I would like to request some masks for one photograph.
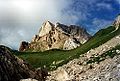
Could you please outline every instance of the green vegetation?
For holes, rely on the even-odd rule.
[[[77,58],[82,54],[83,54],[91,49],[95,49],[94,48],[99,46],[100,45],[101,45],[109,40],[115,36],[119,34],[120,34],[120,28],[114,32],[112,32],[116,29],[115,28],[114,26],[111,26],[105,29],[103,29],[99,31],[86,43],[80,47],[69,51],[60,50],[56,50],[56,49],[43,52],[14,52],[14,54],[15,54],[21,58],[25,60],[35,67],[35,68],[39,67],[43,67],[44,65],[49,69],[47,70],[51,70],[55,69],[60,66],[66,63],[75,58]],[[99,57],[97,58],[96,59],[96,60],[100,58]]]
[[[49,70],[55,69],[56,68],[56,64],[53,63],[55,62],[56,63],[60,63],[61,60],[61,63],[63,59],[63,61],[73,56],[74,55],[73,52],[65,51],[61,50],[57,50],[53,49],[55,50],[51,50],[44,52],[14,52],[15,54],[21,58],[26,60],[27,61],[32,65],[34,66],[32,67],[38,67],[46,65],[47,66]]]

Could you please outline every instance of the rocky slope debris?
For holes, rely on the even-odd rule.
[[[50,72],[51,76],[48,77],[47,81],[119,81],[120,79],[120,49],[115,49],[117,50],[108,51],[114,48],[116,47],[114,46],[120,45],[120,35],[119,35],[115,37],[104,44],[94,49],[92,49],[86,53],[85,54],[81,54],[79,58],[80,59],[75,59],[66,64],[61,67],[60,66],[57,70],[53,71]],[[110,55],[111,54],[113,55]]]
[[[44,70],[40,69],[42,70],[36,70],[32,68],[29,64],[16,56],[13,55],[9,48],[0,45],[0,81],[19,81],[21,79],[30,78],[34,78],[40,81],[44,81],[45,77]]]
[[[29,44],[30,45],[26,46],[26,43],[22,43],[20,47],[20,51],[30,50],[33,51],[43,51],[53,49],[61,49],[68,50],[73,49],[79,46],[89,40],[90,36],[91,38],[90,34],[87,33],[85,29],[78,26],[72,25],[69,26],[58,23],[55,24],[55,25],[49,21],[48,21],[44,23],[40,29],[38,35],[35,35],[32,40]]]
[[[114,37],[110,40],[96,48],[90,50],[86,53],[85,54],[81,54],[79,58],[77,59],[75,59],[64,65],[58,68],[57,70],[49,72],[51,76],[50,75],[47,79],[47,81],[119,81],[120,79],[120,35],[118,35]],[[119,29],[120,25],[120,16],[118,16],[113,25],[117,28],[115,29],[117,30],[113,31],[114,32]],[[119,46],[119,48],[115,48],[118,46]]]

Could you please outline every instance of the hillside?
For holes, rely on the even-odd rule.
[[[32,68],[32,66],[28,63],[25,61],[12,54],[11,49],[5,46],[0,45],[0,81],[19,81],[21,79],[30,78],[34,78],[40,80],[38,81],[42,81],[45,79],[41,76],[39,76],[43,74],[42,70],[39,70],[39,71],[36,69]]]
[[[51,76],[50,77],[49,76],[47,81],[57,81],[55,80],[60,81],[67,81],[65,80],[74,81],[72,80],[77,81],[118,81],[120,80],[120,76],[119,72],[120,72],[120,42],[119,43],[114,44],[111,42],[115,40],[115,38],[113,39],[112,40],[108,42],[103,45],[102,45],[95,49],[93,49],[82,55],[77,59],[75,59],[66,64],[61,67],[60,66],[57,70],[50,72]],[[118,41],[120,41],[120,36],[119,39],[117,36]],[[115,47],[110,45],[111,43],[115,46]],[[116,45],[117,44],[119,44],[119,45],[116,46]]]
[[[74,59],[72,60],[60,67],[56,70],[50,72],[51,76],[49,77],[48,77],[47,81],[67,81],[65,80],[72,81],[119,81],[120,79],[120,29],[120,20],[119,22],[120,15],[116,20],[113,25],[115,26],[115,27],[114,31],[111,31],[111,27],[110,27],[105,30],[109,30],[112,34],[108,34],[106,32],[108,31],[103,30],[99,31],[91,40],[91,41],[97,37],[98,36],[100,36],[100,32],[104,32],[101,34],[105,35],[105,34],[110,36],[105,36],[107,37],[105,38],[110,39],[105,42],[106,40],[102,41],[96,45],[95,48],[90,50],[85,53],[78,56],[80,58]],[[112,36],[113,32],[119,32],[116,34],[114,33],[114,36],[113,38]],[[111,39],[109,38],[112,37]],[[89,40],[88,43],[90,42]],[[102,42],[103,44],[100,43]],[[99,45],[100,44],[102,45]]]
[[[69,51],[61,50],[51,50],[43,52],[17,52],[13,53],[20,57],[24,59],[30,63],[32,65],[37,68],[41,66],[42,68],[44,65],[48,68],[46,69],[53,70],[62,65],[67,63],[71,60],[77,58],[79,58],[80,55],[85,53],[91,49],[93,49],[103,44],[116,36],[120,34],[120,28],[118,24],[117,26],[113,24],[112,26],[106,28],[99,31],[87,42],[80,47],[77,48]]]

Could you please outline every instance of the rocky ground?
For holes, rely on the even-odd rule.
[[[48,77],[47,81],[120,81],[120,57],[119,53],[120,55],[120,50],[114,50],[113,53],[119,54],[117,55],[112,58],[108,57],[110,56],[106,56],[102,55],[104,54],[109,50],[110,50],[116,46],[120,44],[120,35],[118,35],[102,45],[94,49],[92,49],[86,53],[81,55],[79,59],[75,59],[64,65],[58,68],[57,70],[50,72],[51,76]],[[98,64],[98,61],[92,62],[90,61],[94,58],[98,58],[100,56],[105,56],[99,59],[101,60]]]
[[[44,81],[45,73],[47,74],[44,69],[33,69],[28,63],[21,59],[16,56],[13,55],[11,51],[12,50],[7,47],[0,45],[0,81],[19,81],[21,79],[30,78],[34,78],[40,81]],[[28,81],[30,81],[29,79]],[[33,81],[32,79],[31,81]]]

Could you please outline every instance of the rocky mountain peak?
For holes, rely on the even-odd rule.
[[[43,36],[49,33],[49,31],[51,31],[54,26],[50,21],[46,21],[45,24],[44,22],[39,31],[39,36]]]
[[[82,44],[83,44],[91,37],[90,34],[87,33],[84,28],[80,27],[81,26],[72,25],[68,26],[60,23],[59,22],[55,24],[51,23],[50,21],[46,21],[45,24],[44,22],[40,29],[38,35],[35,35],[32,40],[31,43],[27,44],[29,45],[27,47],[26,44],[20,44],[23,45],[19,47],[22,47],[19,49],[25,49],[22,51],[27,51],[25,50],[30,49],[34,51],[43,51],[53,49],[59,49],[68,50],[73,49],[81,45]],[[25,43],[24,41],[23,43]],[[24,47],[26,48],[23,48]]]

